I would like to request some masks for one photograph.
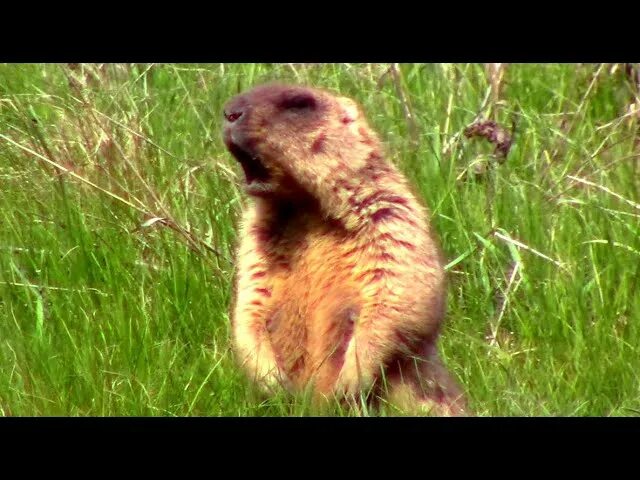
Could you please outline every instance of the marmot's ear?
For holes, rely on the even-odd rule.
[[[345,97],[340,97],[337,99],[341,109],[341,119],[344,124],[348,124],[353,122],[357,120],[360,116],[360,112],[358,104],[353,100],[349,98]]]

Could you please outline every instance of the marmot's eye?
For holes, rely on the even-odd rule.
[[[283,109],[290,110],[315,109],[317,103],[315,98],[311,95],[307,94],[298,94],[283,98],[279,106]]]

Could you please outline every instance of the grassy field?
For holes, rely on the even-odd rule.
[[[233,272],[234,228],[244,197],[237,185],[239,170],[221,144],[221,106],[231,95],[260,82],[278,79],[327,87],[358,99],[388,146],[392,158],[413,181],[430,208],[449,263],[449,309],[440,347],[444,359],[466,390],[474,413],[485,416],[627,416],[640,414],[640,144],[639,115],[627,113],[638,97],[638,89],[622,65],[508,65],[501,81],[492,81],[482,65],[317,65],[0,65],[0,413],[7,415],[309,415],[304,399],[260,399],[237,369],[229,347],[228,310]],[[492,157],[494,146],[484,138],[466,138],[464,129],[481,115],[515,131],[511,148],[504,162]]]

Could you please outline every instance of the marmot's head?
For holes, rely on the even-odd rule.
[[[258,196],[287,195],[301,189],[309,191],[309,185],[316,185],[331,175],[335,169],[356,169],[362,167],[357,150],[364,148],[363,142],[371,147],[373,140],[367,133],[366,123],[356,103],[348,98],[335,96],[325,91],[306,87],[277,84],[270,84],[257,87],[230,100],[224,108],[224,140],[227,147],[243,168],[246,182],[246,191],[251,195]]]

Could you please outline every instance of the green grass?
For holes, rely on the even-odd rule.
[[[476,116],[490,87],[482,65],[401,65],[399,79],[410,104],[419,135],[417,147],[407,140],[412,134],[393,75],[385,75],[388,65],[93,65],[0,65],[0,414],[9,415],[313,415],[304,398],[260,399],[236,367],[229,346],[228,311],[233,273],[234,227],[244,198],[236,186],[237,169],[221,142],[221,108],[227,98],[259,82],[276,79],[308,83],[337,90],[360,101],[396,161],[433,211],[433,221],[451,265],[448,315],[440,346],[445,361],[468,392],[472,409],[479,415],[636,415],[640,413],[640,280],[640,130],[637,116],[622,118],[637,92],[621,68],[593,65],[511,65],[507,68],[500,102],[484,104],[501,124],[517,123],[513,146],[505,163],[492,165],[483,175],[462,174],[493,150],[486,140],[465,138],[462,131]]]

